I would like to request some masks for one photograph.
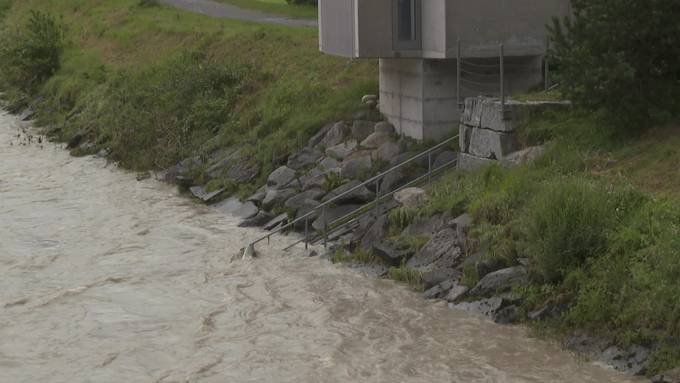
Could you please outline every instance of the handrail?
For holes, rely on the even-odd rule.
[[[244,250],[243,258],[254,251],[254,246],[259,243],[265,240],[269,241],[271,237],[293,227],[299,223],[305,221],[305,238],[308,238],[308,219],[321,209],[324,214],[324,209],[335,202],[361,188],[380,180],[389,174],[408,165],[425,156],[428,156],[428,173],[420,178],[425,177],[431,177],[433,171],[432,166],[432,153],[459,139],[459,135],[456,135],[400,163],[378,174],[342,193],[315,207],[301,217],[297,218],[290,222],[249,243]],[[374,202],[383,198],[379,195],[376,195]],[[365,205],[350,213],[352,214],[359,210],[364,209]]]

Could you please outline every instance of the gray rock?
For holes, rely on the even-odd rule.
[[[369,190],[364,186],[360,186],[361,182],[357,180],[353,180],[335,189],[327,194],[322,200],[322,202],[326,202],[351,190],[357,188],[356,190],[352,191],[346,195],[339,198],[333,203],[337,204],[348,204],[352,203],[357,204],[361,204],[372,201],[375,197],[375,194]]]
[[[407,171],[403,168],[398,168],[386,174],[383,178],[381,182],[380,189],[382,193],[386,193],[391,192],[406,184],[410,180]]]
[[[226,214],[242,219],[246,219],[254,217],[259,211],[258,207],[252,202],[248,201],[244,202],[240,202],[237,198],[230,198],[212,206],[214,208],[224,214]]]
[[[506,156],[501,162],[502,165],[508,167],[518,166],[531,163],[541,156],[545,153],[545,146],[534,146],[518,151],[512,153]]]
[[[202,186],[194,186],[189,189],[192,194],[197,198],[201,200],[206,203],[208,203],[213,200],[225,191],[227,189],[221,188],[211,192],[206,191],[206,189]]]
[[[314,136],[309,139],[308,145],[311,147],[315,147],[321,143],[327,134],[330,129],[335,125],[335,123],[331,123],[326,125],[319,130]]]
[[[479,281],[475,287],[470,290],[470,295],[477,296],[484,296],[508,290],[514,285],[519,284],[526,284],[528,277],[526,270],[522,265],[514,267],[503,269],[490,273],[485,276]]]
[[[436,299],[444,297],[448,292],[452,289],[456,282],[452,279],[448,279],[436,285],[425,291],[424,296],[425,299]]]
[[[460,299],[464,297],[469,290],[469,288],[456,282],[453,287],[449,290],[448,294],[446,295],[444,299],[449,302],[456,302]]]
[[[462,124],[459,127],[459,148],[461,153],[469,153],[470,142],[471,140],[471,136],[473,128]]]
[[[462,255],[462,251],[456,244],[457,239],[455,231],[451,228],[447,228],[434,235],[430,241],[412,258],[408,261],[407,266],[424,271],[428,271],[436,269],[454,269],[458,264]]]
[[[295,219],[297,220],[302,218],[306,216],[306,218],[294,224],[294,229],[301,232],[305,230],[305,221],[307,221],[307,229],[312,232],[312,223],[318,218],[320,213],[318,209],[314,210],[321,204],[317,201],[308,199],[301,202],[296,214]]]
[[[392,135],[384,133],[372,133],[361,142],[361,147],[371,149],[376,149],[382,145],[388,142],[392,142]]]
[[[226,172],[240,157],[240,150],[233,148],[228,148],[213,152],[209,156],[209,165],[205,173],[212,179],[222,177]]]
[[[303,192],[296,194],[290,198],[285,202],[284,207],[292,210],[296,211],[303,206],[309,205],[309,200],[316,201],[326,193],[322,190],[317,188],[313,188]]]
[[[245,200],[249,201],[254,203],[260,206],[262,202],[266,196],[267,189],[264,186],[259,189],[252,195]]]
[[[476,127],[481,127],[481,123],[483,104],[486,98],[482,97],[473,97],[469,98],[466,98],[464,102],[464,109],[463,113],[461,117],[461,122],[467,126]]]
[[[30,108],[26,108],[18,117],[19,120],[22,121],[27,121],[31,120],[34,117],[36,113],[33,109],[29,107]]]
[[[396,241],[385,240],[374,244],[372,250],[375,255],[388,265],[397,267],[414,255],[414,251],[408,244]]]
[[[340,163],[336,160],[330,157],[324,157],[319,163],[317,167],[318,170],[322,173],[326,173],[334,171],[339,173],[340,169]]]
[[[358,144],[356,140],[351,140],[346,142],[330,147],[326,149],[326,155],[334,159],[341,161],[348,157],[351,154],[357,150]]]
[[[495,323],[502,324],[514,324],[519,322],[521,318],[521,312],[520,308],[516,305],[508,305],[510,306],[504,307],[499,310],[493,315],[493,319]]]
[[[360,152],[356,152],[351,156],[344,160],[341,167],[341,177],[349,179],[358,179],[367,176],[371,171],[373,164],[370,151],[364,151]]]
[[[394,142],[387,142],[379,147],[375,152],[374,158],[379,161],[390,162],[399,155],[401,150],[399,145]]]
[[[188,175],[192,172],[199,168],[202,164],[200,157],[196,156],[184,159],[174,166],[166,170],[164,180],[167,182],[174,182],[184,186],[190,186],[193,181]]]
[[[288,167],[294,170],[298,170],[310,167],[316,165],[317,161],[321,159],[323,155],[320,151],[312,148],[306,147],[301,150],[290,157],[287,162]]]
[[[295,189],[287,188],[289,189],[269,189],[262,203],[262,208],[268,211],[277,206],[281,206],[286,201],[292,197],[297,193]]]
[[[287,187],[296,177],[296,172],[292,169],[286,166],[282,166],[277,169],[269,175],[267,182],[267,187],[274,189],[281,189]]]
[[[616,346],[610,346],[602,352],[598,358],[601,362],[605,363],[613,367],[617,370],[626,373],[634,375],[641,375],[646,372],[651,352],[648,348],[636,345],[627,350],[623,350]]]
[[[680,383],[680,368],[675,368],[677,369],[670,370],[657,375],[652,378],[652,383]]]
[[[514,133],[501,133],[486,129],[474,129],[471,134],[469,153],[477,157],[486,159],[501,160],[511,153],[519,149]]]
[[[402,231],[402,236],[426,236],[431,237],[445,227],[447,223],[445,217],[441,215],[435,215],[431,217],[421,218],[417,218]]]
[[[425,289],[429,289],[445,281],[450,280],[457,280],[461,278],[461,273],[454,269],[436,269],[429,272],[423,273],[422,278],[422,282]]]
[[[478,301],[466,302],[456,304],[450,303],[449,308],[480,314],[488,317],[492,317],[502,308],[503,304],[503,299],[499,297],[491,297],[493,298],[483,299]]]
[[[356,271],[368,277],[376,278],[380,278],[385,276],[389,272],[389,267],[383,264],[377,263],[352,263],[348,266],[353,270]]]
[[[382,121],[375,124],[374,128],[374,132],[377,133],[381,133],[388,134],[390,135],[395,134],[395,128],[390,122],[384,121]]]
[[[374,128],[375,124],[374,122],[368,121],[357,120],[356,122],[355,120],[351,129],[351,136],[358,141],[362,141],[366,139],[370,135],[374,132]]]
[[[445,151],[443,152],[438,154],[435,159],[433,163],[433,169],[437,169],[452,162],[452,161],[456,161],[458,157],[458,153],[451,151]]]
[[[351,130],[345,123],[344,120],[336,123],[329,129],[327,133],[324,137],[318,144],[326,148],[334,146],[339,144],[344,141],[346,137],[350,134]]]
[[[372,249],[374,245],[380,243],[386,237],[388,230],[389,223],[386,215],[382,215],[375,220],[365,232],[361,238],[360,242],[359,247],[364,250],[368,250]]]
[[[334,207],[329,207],[325,208],[315,221],[312,223],[312,228],[318,231],[323,230],[326,223],[329,225],[335,221],[355,211],[361,207],[361,205],[342,205]]]
[[[259,211],[255,216],[245,220],[238,226],[241,227],[259,227],[264,225],[268,222],[274,217],[273,214],[263,211]]]
[[[394,200],[400,204],[405,207],[417,207],[422,205],[428,200],[427,194],[424,189],[413,187],[409,187],[398,192],[394,194]]]
[[[483,278],[487,275],[491,273],[502,269],[506,267],[506,263],[501,260],[496,258],[489,259],[483,259],[479,261],[474,264],[475,270],[479,278]]]
[[[406,152],[401,154],[396,157],[390,162],[390,166],[395,166],[403,163],[410,160],[415,157],[419,153],[411,152]],[[414,160],[409,163],[409,166],[418,167],[426,169],[428,165],[428,160],[427,156],[422,156]]]
[[[364,104],[370,101],[376,101],[378,100],[378,96],[373,94],[368,94],[363,96],[361,102]]]
[[[458,162],[458,169],[465,171],[474,171],[498,163],[497,161],[486,158],[477,157],[473,155],[465,153],[459,153]]]
[[[302,190],[304,191],[312,189],[319,189],[323,188],[326,180],[326,176],[321,172],[313,172],[313,171],[308,174],[300,178],[300,182]]]
[[[234,164],[227,170],[226,174],[226,178],[231,181],[237,183],[243,183],[251,181],[257,177],[260,172],[260,168],[258,164],[251,160],[246,159],[242,159]]]
[[[275,229],[287,223],[289,218],[287,214],[284,213],[277,216],[268,222],[263,226],[264,230],[270,231]]]

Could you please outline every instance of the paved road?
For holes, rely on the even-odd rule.
[[[276,24],[295,27],[318,27],[318,22],[314,19],[299,19],[252,10],[243,9],[235,6],[216,2],[212,0],[162,0],[162,2],[168,5],[188,11],[203,14],[214,17],[225,18],[269,24]]]

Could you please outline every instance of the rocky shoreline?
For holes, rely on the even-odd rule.
[[[379,278],[390,277],[391,269],[406,269],[416,272],[425,299],[445,300],[450,308],[483,315],[500,324],[515,324],[546,320],[563,312],[567,307],[557,302],[551,302],[533,312],[523,312],[521,296],[513,291],[529,283],[528,260],[521,258],[518,264],[509,265],[486,259],[483,249],[478,249],[470,234],[475,225],[474,218],[468,213],[455,217],[445,214],[416,218],[403,227],[395,226],[393,212],[400,209],[419,210],[428,197],[424,189],[410,188],[396,194],[391,208],[364,216],[356,228],[335,237],[324,255],[331,259],[339,254],[368,253],[373,256],[369,262],[361,262],[349,257],[345,260],[351,266]],[[316,206],[357,186],[377,171],[400,163],[416,154],[411,142],[403,141],[388,122],[357,119],[352,121],[339,121],[325,126],[299,151],[290,156],[268,176],[266,184],[242,202],[234,198],[218,201],[227,189],[213,189],[195,182],[195,175],[198,170],[214,178],[226,176],[235,182],[249,182],[259,175],[260,168],[245,160],[238,149],[226,149],[207,156],[191,157],[158,174],[158,178],[186,189],[195,197],[221,211],[242,219],[241,226],[273,230],[312,211]],[[582,333],[574,333],[564,338],[563,347],[631,375],[644,375],[651,351],[650,347],[636,346],[623,350],[610,342]],[[361,187],[337,202],[323,217],[316,214],[310,222],[313,230],[322,230],[322,222],[331,221],[373,200],[377,194],[372,190],[393,191],[426,171],[428,164],[418,160],[413,166],[381,180],[380,184]],[[680,382],[680,369],[652,377],[652,382],[661,383]],[[455,151],[441,149],[434,158],[435,165],[445,163],[458,155]],[[465,269],[474,269],[479,279],[472,286],[464,280]],[[32,110],[14,111],[22,121],[29,121],[34,115]],[[74,139],[67,147],[74,149],[88,144]],[[527,160],[523,154],[511,153],[509,157]],[[370,97],[363,100],[369,105],[374,105],[375,100]]]

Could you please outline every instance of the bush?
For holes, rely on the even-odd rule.
[[[4,87],[15,88],[26,94],[32,93],[58,70],[60,66],[60,58],[64,43],[64,31],[60,22],[51,14],[38,11],[31,11],[28,22],[16,31],[6,29],[0,36],[0,66],[3,70],[0,74],[0,82]]]
[[[680,63],[677,59],[680,55],[680,31],[677,27],[677,20],[680,15],[680,3],[675,0],[655,0],[647,1],[625,0],[572,0],[573,16],[564,20],[555,20],[551,32],[554,43],[551,54],[558,67],[558,75],[564,95],[577,103],[591,109],[604,108],[620,124],[637,126],[651,116],[661,113],[677,113],[680,106]]]
[[[537,274],[546,282],[556,282],[562,279],[567,272],[583,264],[586,259],[602,254],[606,247],[608,230],[614,223],[613,205],[609,200],[607,190],[592,182],[568,179],[553,181],[542,189],[528,208],[524,224],[526,238],[526,253],[532,261],[532,266]]]

